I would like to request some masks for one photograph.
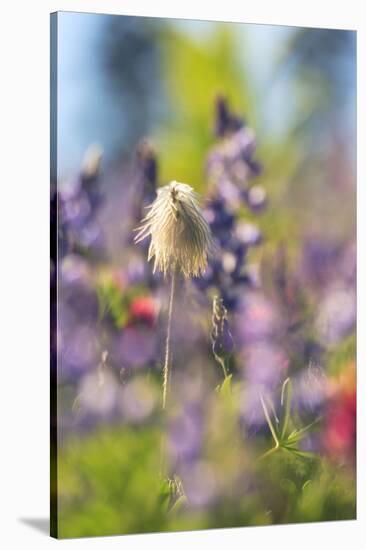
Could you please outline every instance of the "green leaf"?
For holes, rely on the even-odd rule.
[[[290,378],[287,378],[283,384],[282,388],[281,397],[281,405],[284,409],[283,419],[282,424],[281,433],[280,435],[282,440],[285,437],[288,426],[291,411],[292,391],[292,386]]]
[[[291,453],[299,457],[309,459],[315,459],[319,457],[314,453],[307,451],[302,451],[294,447],[286,445],[282,445],[282,448]]]
[[[304,490],[313,482],[310,479],[308,480],[303,484],[302,489],[303,490]]]
[[[276,446],[279,446],[279,440],[278,435],[274,426],[271,420],[265,401],[263,396],[261,394],[260,398],[265,417],[273,438],[276,444]]]
[[[220,395],[226,396],[230,396],[232,393],[232,374],[226,376],[222,384],[217,387],[217,390]]]
[[[306,426],[300,429],[296,430],[295,430],[287,437],[286,442],[291,443],[289,444],[295,443],[299,441],[305,436],[307,431],[313,427],[314,425],[318,423],[320,419],[318,418]]]
[[[171,514],[179,512],[187,503],[187,498],[185,495],[181,495],[176,501],[171,508],[169,512]]]

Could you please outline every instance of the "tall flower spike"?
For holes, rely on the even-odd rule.
[[[212,241],[210,229],[202,214],[198,204],[198,196],[190,186],[186,184],[174,181],[159,189],[157,193],[157,197],[149,207],[149,212],[142,222],[135,239],[136,244],[150,235],[151,239],[148,256],[148,260],[154,259],[154,271],[159,268],[165,275],[175,271],[180,272],[187,278],[198,276],[202,275],[207,265],[207,259],[212,247]]]
[[[211,334],[212,348],[215,358],[220,364],[222,366],[225,378],[227,377],[226,361],[230,356],[233,350],[234,346],[233,338],[229,326],[227,315],[227,311],[223,303],[223,300],[217,296],[215,296],[213,301],[212,320],[213,329]]]

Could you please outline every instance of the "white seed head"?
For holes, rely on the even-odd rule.
[[[198,196],[189,185],[174,181],[158,190],[156,200],[148,207],[149,211],[142,223],[135,238],[136,243],[151,235],[151,241],[147,260],[154,258],[154,270],[159,269],[165,274],[176,270],[182,272],[185,277],[200,276],[204,271],[207,265],[207,259],[212,247],[212,241],[210,229],[201,212],[198,202]]]

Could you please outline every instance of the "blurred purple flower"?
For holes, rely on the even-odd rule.
[[[111,358],[115,364],[120,366],[120,368],[142,368],[148,366],[151,362],[155,360],[158,355],[158,340],[156,330],[147,329],[143,327],[137,327],[131,326],[124,329],[119,336],[114,339],[111,351]]]
[[[264,392],[268,392],[268,388],[260,384],[252,383],[246,383],[242,393],[241,399],[240,414],[245,423],[246,428],[249,429],[249,435],[252,433],[256,433],[259,428],[266,425],[266,421],[261,402],[261,396]]]
[[[273,343],[263,341],[246,346],[241,352],[240,356],[244,366],[245,378],[249,383],[263,386],[271,388],[275,387],[281,379],[285,379],[289,363],[289,359],[281,348],[277,345]]]
[[[324,405],[329,395],[329,382],[324,371],[319,367],[311,364],[308,368],[300,373],[296,378],[293,378],[293,401],[301,411],[314,414],[319,414],[322,406]]]
[[[191,462],[199,456],[203,441],[203,421],[201,407],[190,400],[183,405],[181,412],[170,422],[168,430],[168,447],[171,463],[176,466],[183,463]]]
[[[282,326],[281,320],[273,304],[259,292],[255,291],[247,291],[244,297],[241,298],[240,306],[235,314],[235,340],[240,344],[244,345],[259,341],[271,339],[277,334],[281,334]]]
[[[101,158],[101,151],[99,147],[94,146],[87,151],[83,167],[78,177],[70,180],[60,187],[58,195],[58,224],[61,226],[63,235],[67,239],[70,250],[76,251],[80,248],[98,253],[102,252],[103,238],[99,223],[96,218],[96,214],[103,201],[103,197],[99,187],[99,173]]]
[[[228,133],[240,129],[244,124],[244,119],[237,116],[230,112],[226,98],[219,94],[216,99],[215,120],[215,135],[220,138],[223,137]]]
[[[252,211],[256,213],[260,213],[265,207],[267,203],[267,194],[265,190],[262,186],[258,185],[253,185],[248,191],[246,195],[246,200],[249,207]]]
[[[339,342],[353,330],[355,326],[357,313],[356,309],[357,305],[355,292],[354,288],[348,288],[342,285],[335,285],[329,288],[325,295],[320,302],[316,319],[315,324],[320,340],[326,345],[333,345]]]
[[[158,401],[158,397],[154,387],[145,380],[138,378],[136,378],[122,387],[119,394],[118,408],[122,415],[128,422],[139,423],[145,421],[153,413]]]
[[[339,243],[331,240],[327,240],[317,235],[313,235],[307,239],[303,249],[303,257],[301,269],[300,271],[307,282],[321,287],[326,286],[332,281],[337,271],[336,267],[340,258],[341,250]]]
[[[97,367],[99,360],[99,335],[94,326],[82,325],[77,321],[73,324],[65,324],[65,322],[59,323],[58,342],[58,347],[60,370],[62,377],[73,376],[79,377],[87,371]]]
[[[246,246],[255,246],[261,243],[262,239],[262,235],[260,231],[257,226],[251,223],[243,222],[239,222],[236,226],[235,230],[235,234],[236,238]]]
[[[98,300],[94,286],[92,270],[88,262],[76,254],[65,256],[61,263],[59,271],[59,298],[60,304],[64,303],[71,304],[78,317],[87,320],[96,320],[98,317]]]
[[[79,414],[83,417],[90,415],[96,420],[103,419],[107,419],[112,417],[116,410],[120,388],[118,383],[114,376],[109,371],[103,372],[97,371],[83,377],[79,385],[78,398],[78,407],[80,407]]]
[[[182,480],[185,493],[190,507],[199,508],[208,506],[214,502],[218,494],[218,485],[216,473],[208,461],[201,460],[193,464],[186,466],[180,473]]]

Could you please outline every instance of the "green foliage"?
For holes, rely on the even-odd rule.
[[[262,485],[261,504],[267,511],[271,518],[271,523],[291,523],[321,521],[333,521],[343,519],[354,519],[356,515],[355,481],[353,476],[347,468],[340,468],[323,457],[318,460],[304,460],[293,453],[283,452],[273,453],[270,461],[259,461],[258,466]]]
[[[265,405],[273,438],[279,440],[279,451],[264,460],[255,459],[237,421],[240,386],[229,375],[213,395],[213,400],[207,411],[210,421],[202,458],[209,461],[219,480],[220,498],[202,508],[193,507],[178,474],[169,479],[163,472],[161,459],[162,431],[152,425],[144,427],[101,427],[88,435],[71,439],[59,454],[59,534],[61,538],[147,532],[185,530],[342,519],[355,518],[355,482],[351,469],[338,467],[324,458],[309,461],[309,455],[297,450],[296,444],[311,427],[292,430],[290,413],[291,387],[289,380],[283,386],[281,411],[278,420],[273,420],[274,413]],[[226,427],[218,431],[217,425]],[[249,491],[247,480],[251,480]]]
[[[219,394],[225,399],[230,399],[230,398],[232,394],[232,374],[228,375],[228,377],[227,375],[221,385],[219,385],[216,389]]]
[[[280,416],[278,417],[271,401],[263,396],[261,396],[261,401],[265,417],[274,442],[274,447],[262,455],[261,459],[265,458],[277,451],[284,451],[289,452],[299,457],[306,458],[313,458],[317,457],[313,453],[302,451],[298,448],[298,443],[307,435],[309,431],[317,422],[317,420],[301,428],[296,428],[290,431],[292,423],[291,414],[292,386],[290,378],[287,378],[282,385],[281,398],[281,405]]]
[[[303,486],[298,503],[293,515],[294,521],[310,522],[317,521],[320,516],[323,521],[329,521],[351,519],[356,519],[356,506],[355,481],[348,471],[336,468],[332,465],[324,461],[316,474],[312,480],[308,480]]]
[[[147,532],[166,528],[166,509],[167,495],[159,475],[159,458],[160,440],[159,433],[153,429],[124,429],[103,428],[98,430],[90,437],[70,440],[66,448],[61,450],[59,462],[59,537],[75,537]]]
[[[198,191],[202,191],[204,187],[204,167],[201,163],[213,141],[212,133],[215,95],[222,92],[229,97],[233,108],[239,112],[249,113],[254,117],[254,102],[251,97],[250,87],[244,66],[239,58],[237,36],[230,27],[219,24],[215,26],[211,23],[211,31],[205,35],[205,39],[194,38],[172,27],[164,33],[161,45],[164,84],[169,101],[167,118],[163,120],[162,128],[155,137],[159,150],[164,151],[161,161],[162,178],[163,182],[175,179],[188,182]],[[243,51],[239,56],[243,59]]]

